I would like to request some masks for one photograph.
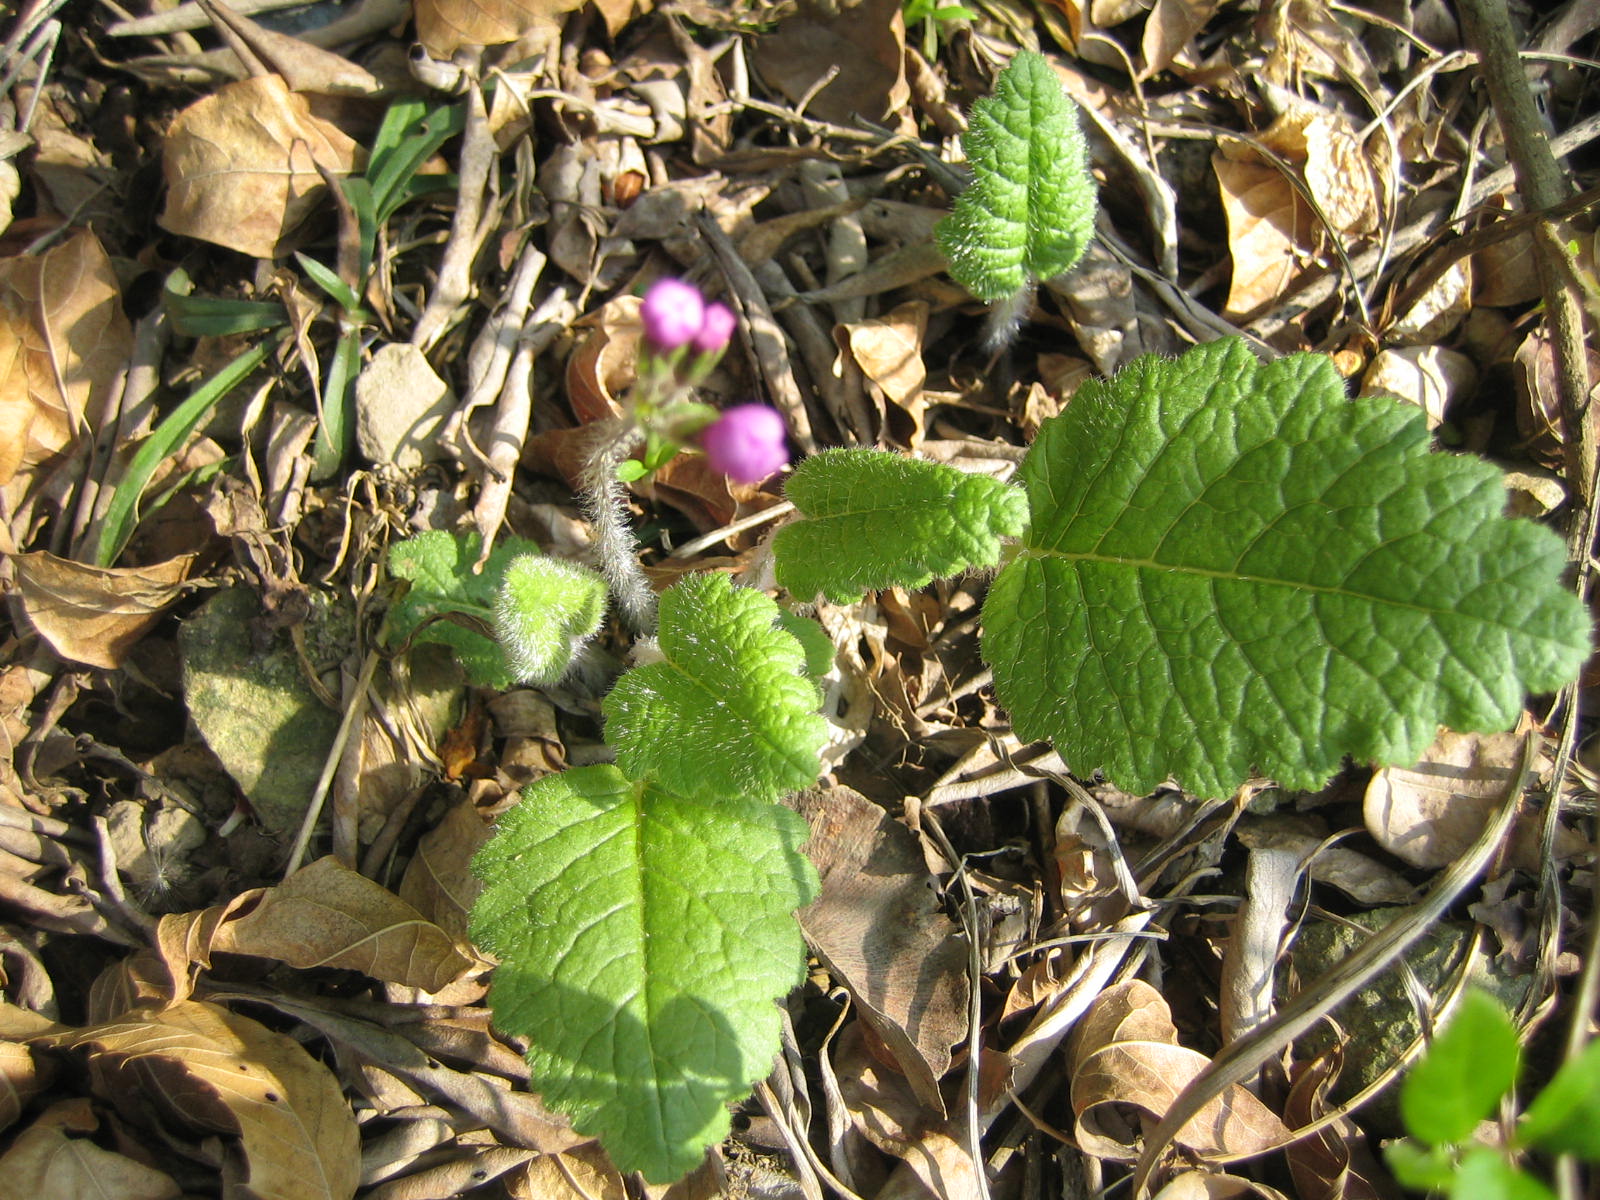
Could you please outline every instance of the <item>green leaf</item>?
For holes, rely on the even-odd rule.
[[[914,588],[973,567],[989,567],[1000,561],[1001,538],[1021,535],[1027,523],[1027,500],[1019,490],[990,477],[962,472],[951,467],[873,449],[828,450],[803,462],[787,482],[786,493],[806,519],[784,526],[773,541],[778,582],[797,597],[808,600],[820,593],[837,602],[853,601],[865,590],[897,585]]]
[[[735,796],[773,800],[811,785],[818,777],[827,724],[818,712],[821,696],[805,672],[805,651],[793,635],[775,624],[781,613],[770,597],[748,588],[734,588],[726,575],[705,573],[687,577],[661,595],[658,640],[663,660],[634,668],[620,679],[603,703],[607,740],[616,747],[618,764],[633,778],[655,777],[666,787],[692,796]]]
[[[1045,423],[1021,470],[1033,515],[1022,553],[999,574],[986,601],[983,652],[1020,738],[1048,738],[1080,773],[1102,767],[1122,788],[1141,793],[1172,777],[1199,794],[1224,794],[1257,769],[1296,789],[1319,787],[1349,754],[1364,762],[1414,762],[1442,724],[1458,730],[1506,729],[1515,721],[1526,690],[1554,689],[1575,678],[1590,649],[1590,620],[1581,603],[1561,586],[1564,551],[1552,531],[1505,516],[1500,472],[1482,460],[1431,453],[1421,410],[1381,397],[1351,400],[1326,357],[1297,354],[1260,367],[1238,339],[1193,348],[1176,360],[1142,357],[1110,381],[1081,386],[1064,414]]]
[[[1481,990],[1466,990],[1455,1013],[1404,1079],[1400,1096],[1401,1115],[1411,1135],[1434,1146],[1469,1141],[1479,1122],[1490,1116],[1498,1102],[1514,1085],[1520,1065],[1520,1049],[1515,1029],[1499,1003]]]
[[[310,279],[341,307],[346,313],[357,313],[361,307],[360,299],[348,283],[341,278],[333,269],[301,252],[295,251],[295,257]]]
[[[288,319],[284,305],[275,301],[254,301],[197,296],[192,295],[192,280],[182,268],[175,268],[166,278],[163,289],[163,304],[175,332],[185,337],[226,336],[269,330],[286,324]]]
[[[1079,262],[1093,233],[1096,199],[1077,111],[1047,60],[1037,53],[1019,52],[998,78],[994,96],[975,102],[962,143],[975,177],[957,199],[953,211],[936,228],[936,242],[949,261],[951,275],[975,296],[992,301],[1016,295],[1037,280],[1055,277]]]
[[[1535,1147],[1553,1154],[1572,1154],[1592,1162],[1600,1162],[1600,1041],[1591,1041],[1576,1057],[1564,1063],[1529,1107],[1516,1132],[1517,1145]]]
[[[1476,1146],[1464,1154],[1448,1193],[1452,1200],[1556,1200],[1554,1193],[1537,1179],[1511,1165],[1499,1150],[1485,1146]]]
[[[1409,1139],[1399,1139],[1383,1146],[1385,1161],[1397,1181],[1408,1188],[1420,1191],[1446,1191],[1455,1179],[1456,1163],[1452,1151],[1446,1147],[1426,1146]]]
[[[496,599],[510,562],[520,556],[540,553],[535,543],[514,537],[497,542],[480,574],[472,571],[483,544],[477,532],[455,534],[445,531],[428,531],[389,547],[389,569],[393,576],[411,581],[411,588],[389,608],[388,620],[391,644],[402,644],[406,639],[449,646],[476,685],[504,690],[515,682],[504,651],[493,637],[439,617],[456,612],[475,618],[486,630],[492,627]]]
[[[820,679],[833,667],[838,651],[827,632],[816,620],[786,611],[780,611],[777,621],[778,625],[795,637],[803,648],[805,659],[805,673],[813,679]]]
[[[613,766],[590,766],[546,777],[527,788],[472,864],[487,886],[472,910],[471,937],[500,960],[489,995],[498,1028],[530,1038],[531,1085],[549,1105],[570,1115],[578,1132],[600,1137],[616,1166],[658,1183],[672,1181],[700,1164],[704,1147],[727,1135],[728,1104],[769,1071],[780,1044],[777,999],[803,979],[804,947],[792,914],[817,894],[815,873],[798,849],[810,834],[805,821],[784,807],[740,798],[686,797],[653,782],[633,782]]]
[[[93,561],[100,566],[112,566],[138,526],[140,499],[158,467],[177,452],[221,400],[264,361],[276,343],[266,339],[235,357],[175,407],[139,446],[116,485],[96,539]]]
[[[494,629],[513,678],[525,683],[552,683],[561,678],[579,647],[597,632],[605,612],[607,589],[603,576],[580,565],[541,555],[521,555],[510,560],[496,595],[494,611]]]

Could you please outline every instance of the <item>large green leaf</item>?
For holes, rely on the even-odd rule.
[[[1468,989],[1445,1028],[1432,1041],[1425,1055],[1409,1071],[1400,1090],[1400,1111],[1410,1134],[1433,1146],[1470,1140],[1479,1122],[1489,1117],[1503,1096],[1513,1087],[1520,1069],[1520,1049],[1517,1034],[1508,1015],[1494,998],[1478,989]]]
[[[613,766],[591,766],[547,777],[528,787],[473,863],[488,885],[472,911],[471,936],[500,958],[489,997],[499,1028],[530,1038],[531,1084],[551,1106],[570,1115],[578,1132],[600,1136],[617,1167],[665,1183],[690,1171],[729,1128],[728,1102],[744,1096],[770,1069],[779,1047],[779,1014],[773,1001],[802,980],[805,949],[792,913],[816,896],[816,875],[799,850],[809,834],[805,821],[784,807],[745,799],[687,798],[653,783],[634,783]]]
[[[1077,264],[1092,237],[1096,205],[1095,190],[1076,108],[1047,60],[1038,53],[1019,52],[998,79],[995,94],[974,104],[962,143],[974,174],[973,183],[958,197],[953,212],[936,228],[936,242],[948,259],[952,276],[981,300],[997,300],[1017,294],[1037,280],[1050,278]]]
[[[775,603],[761,592],[733,586],[725,574],[691,575],[661,595],[658,640],[663,660],[634,668],[622,677],[603,702],[607,740],[616,747],[618,764],[633,778],[655,777],[666,787],[689,795],[737,796],[771,801],[816,782],[826,731],[817,688],[805,673],[807,655],[795,635],[777,625],[780,613]]]
[[[893,586],[922,587],[935,578],[998,563],[1002,538],[1020,536],[1027,522],[1027,501],[1020,491],[988,476],[965,473],[948,466],[875,450],[829,450],[804,461],[787,482],[786,494],[805,518],[782,528],[773,542],[778,582],[804,601],[822,593],[838,603],[856,599],[863,590]]]
[[[1430,453],[1422,412],[1385,398],[1349,399],[1327,358],[1300,354],[1260,367],[1238,339],[1193,348],[1177,360],[1141,358],[1112,380],[1083,385],[1064,414],[1046,423],[1021,470],[1033,514],[1024,549],[995,581],[986,603],[983,651],[1020,737],[1051,739],[1076,771],[1103,768],[1123,788],[1144,791],[1172,776],[1196,793],[1223,793],[1258,768],[1297,788],[1320,786],[1347,755],[1378,762],[1413,762],[1442,723],[1461,730],[1506,728],[1518,716],[1525,690],[1553,689],[1574,678],[1590,650],[1590,621],[1582,605],[1562,587],[1563,549],[1550,530],[1506,518],[1500,472],[1478,459]]]

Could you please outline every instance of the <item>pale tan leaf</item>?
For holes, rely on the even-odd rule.
[[[1251,161],[1236,161],[1219,152],[1212,161],[1220,186],[1233,268],[1224,316],[1241,317],[1281,296],[1302,273],[1298,248],[1309,239],[1314,219],[1307,205],[1278,168]]]
[[[233,1174],[247,1191],[237,1192],[264,1200],[350,1200],[360,1179],[359,1139],[354,1117],[333,1075],[292,1039],[270,1031],[254,1021],[207,1002],[186,1001],[163,1011],[135,1010],[118,1019],[49,1039],[61,1049],[87,1049],[96,1093],[114,1102],[130,1121],[149,1121],[155,1114],[199,1132],[236,1137],[240,1159],[224,1166],[225,1177]]]
[[[468,46],[485,47],[513,42],[540,25],[555,24],[558,17],[581,6],[583,0],[416,0],[414,11],[418,40],[433,58],[447,61],[460,48]]]
[[[170,606],[185,594],[197,557],[192,554],[137,568],[101,568],[39,551],[13,556],[19,603],[31,624],[61,658],[108,669],[119,668],[125,655],[159,621]]]
[[[1138,73],[1139,79],[1147,79],[1165,69],[1183,50],[1208,21],[1219,5],[1219,0],[1157,0],[1144,25],[1141,47],[1142,66]]]
[[[855,361],[869,380],[883,389],[886,396],[896,404],[904,405],[920,393],[926,379],[926,371],[922,357],[922,340],[925,332],[929,305],[923,301],[911,301],[900,305],[882,317],[844,325],[847,345]]]
[[[1499,804],[1516,772],[1523,739],[1517,732],[1483,735],[1443,730],[1417,763],[1410,767],[1387,767],[1375,773],[1364,795],[1364,821],[1369,832],[1383,848],[1414,867],[1437,868],[1453,863],[1475,840]],[[1538,873],[1543,858],[1538,831],[1542,814],[1524,806],[1516,818],[1510,843],[1510,862],[1519,868]],[[1559,860],[1586,852],[1588,841],[1569,826],[1558,823],[1554,851]]]
[[[1282,1193],[1265,1184],[1235,1176],[1191,1170],[1176,1176],[1157,1193],[1152,1200],[1239,1200],[1246,1197],[1258,1197],[1262,1200],[1288,1200]]]
[[[938,1081],[950,1066],[950,1047],[965,1034],[967,1018],[966,952],[951,921],[939,911],[927,882],[927,868],[914,835],[853,789],[836,787],[807,790],[791,802],[813,827],[809,853],[822,880],[821,894],[799,917],[808,941],[832,973],[849,988],[862,1016],[887,1047],[919,1099],[936,1114],[944,1112]]]
[[[512,1200],[627,1200],[628,1192],[622,1177],[597,1143],[590,1143],[559,1154],[539,1156],[509,1179],[507,1191]]]
[[[8,1195],[36,1200],[176,1200],[182,1192],[169,1175],[113,1151],[104,1149],[84,1135],[94,1133],[99,1123],[88,1100],[80,1098],[55,1103],[19,1134],[0,1160],[0,1179],[4,1180]]]
[[[327,856],[301,869],[277,886],[263,890],[255,907],[219,925],[211,946],[212,950],[274,958],[296,968],[335,967],[357,970],[378,979],[436,993],[474,964],[444,932],[388,890]]]
[[[754,41],[752,58],[766,82],[794,102],[809,96],[807,114],[846,125],[859,117],[872,121],[884,121],[905,108],[910,98],[904,67],[905,31],[900,0],[863,0],[826,11],[820,6],[804,10],[780,22],[775,29]],[[829,71],[836,72],[830,81],[818,88]]]
[[[1430,345],[1388,348],[1377,353],[1362,379],[1359,394],[1364,396],[1381,395],[1393,396],[1423,409],[1430,429],[1436,428],[1443,422],[1450,407],[1459,400],[1471,395],[1477,384],[1477,369],[1466,355],[1443,347]]]
[[[21,468],[41,463],[71,445],[103,411],[118,373],[125,367],[132,347],[132,330],[121,308],[120,288],[110,262],[94,235],[85,229],[44,255],[0,259],[0,485],[8,482]]]
[[[1204,1055],[1180,1046],[1165,999],[1144,981],[1132,980],[1103,991],[1082,1019],[1070,1054],[1071,1097],[1079,1146],[1092,1156],[1117,1161],[1133,1161],[1139,1156],[1139,1131],[1119,1118],[1124,1105],[1154,1120],[1160,1120],[1182,1089],[1210,1063]],[[1236,1155],[1260,1152],[1286,1139],[1284,1124],[1251,1093],[1236,1085],[1210,1102],[1177,1132],[1175,1143],[1202,1155]]]
[[[284,254],[287,237],[323,202],[324,183],[318,165],[339,177],[358,168],[364,154],[349,135],[312,113],[306,97],[291,92],[280,77],[269,74],[226,85],[180,112],[169,131],[162,161],[169,194],[158,222],[173,233],[208,241],[263,259]]]

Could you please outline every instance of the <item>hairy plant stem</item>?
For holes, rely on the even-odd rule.
[[[638,561],[638,544],[629,519],[625,487],[616,472],[642,440],[642,432],[630,418],[614,418],[592,426],[596,443],[586,462],[580,482],[585,511],[595,531],[595,545],[601,570],[606,578],[623,621],[640,634],[653,634],[656,624],[656,597]]]

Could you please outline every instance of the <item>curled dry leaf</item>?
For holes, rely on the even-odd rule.
[[[1377,354],[1362,379],[1360,395],[1391,395],[1424,409],[1430,429],[1437,428],[1443,421],[1450,407],[1460,399],[1471,394],[1477,383],[1477,370],[1470,358],[1458,352],[1437,346],[1416,346],[1385,349]]]
[[[187,914],[161,918],[156,937],[178,996],[185,995],[189,965],[209,966],[211,955],[220,952],[271,958],[300,969],[327,967],[356,970],[377,979],[436,993],[474,965],[449,935],[391,892],[328,856],[294,873],[279,886],[245,892],[227,904]]]
[[[93,234],[83,230],[46,254],[0,260],[0,486],[10,481],[21,468],[37,465],[71,445],[89,422],[100,416],[118,373],[125,367],[132,348],[132,330],[121,307],[120,290],[109,259]]]
[[[449,60],[459,48],[470,46],[485,47],[517,41],[522,35],[543,24],[555,24],[558,17],[582,6],[583,0],[416,0],[414,11],[418,40],[435,60]]]
[[[1515,732],[1490,735],[1466,734],[1443,730],[1414,767],[1386,767],[1374,774],[1364,798],[1364,820],[1369,833],[1389,852],[1415,867],[1438,868],[1454,862],[1473,843],[1501,802],[1517,771],[1523,737]],[[1542,859],[1539,830],[1542,814],[1521,810],[1512,831],[1510,863],[1517,868],[1538,873]],[[1588,849],[1587,840],[1565,824],[1558,824],[1554,849],[1557,859],[1567,859]]]
[[[363,152],[351,138],[333,124],[313,114],[306,98],[290,91],[280,76],[266,75],[226,85],[180,112],[169,131],[162,162],[169,195],[158,222],[167,230],[263,258],[279,257],[289,236],[321,203],[325,186],[319,166],[336,176],[348,175],[359,167]]]
[[[490,830],[471,801],[463,800],[450,809],[435,828],[422,837],[401,881],[398,892],[400,898],[461,943],[468,943],[468,920],[471,906],[483,888],[482,882],[471,872],[470,863],[473,856],[489,838]]]
[[[1365,1136],[1350,1118],[1341,1117],[1287,1148],[1286,1157],[1300,1197],[1327,1197],[1342,1200],[1384,1200],[1390,1193],[1373,1181],[1385,1179],[1383,1170],[1375,1161]],[[1310,1061],[1296,1065],[1288,1097],[1285,1101],[1285,1119],[1297,1129],[1321,1120],[1331,1108],[1328,1094],[1342,1067],[1342,1052],[1336,1045]]]
[[[215,1133],[237,1139],[236,1154],[224,1163],[225,1193],[269,1200],[350,1200],[360,1179],[359,1137],[354,1117],[333,1075],[292,1039],[211,1003],[187,1001],[162,1011],[139,1009],[112,1021],[44,1039],[56,1048],[86,1051],[95,1093],[113,1102],[128,1121],[145,1126],[158,1115],[163,1124],[188,1127],[197,1137]]]
[[[43,1090],[48,1076],[28,1047],[13,1040],[0,1040],[0,1132],[17,1122],[30,1101]]]
[[[1223,141],[1224,150],[1213,156],[1213,165],[1218,181],[1228,229],[1228,241],[1233,267],[1224,315],[1238,319],[1282,296],[1303,271],[1298,248],[1309,232],[1314,219],[1308,206],[1279,169],[1253,160],[1232,158],[1227,148],[1233,143]]]
[[[1287,1200],[1283,1193],[1265,1184],[1235,1176],[1198,1171],[1186,1171],[1172,1179],[1152,1200],[1239,1200],[1250,1197],[1258,1197],[1262,1200]]]
[[[9,1194],[39,1200],[79,1200],[84,1197],[115,1197],[119,1200],[177,1200],[182,1192],[170,1176],[114,1151],[103,1149],[88,1137],[100,1126],[89,1099],[80,1098],[54,1103],[17,1136],[0,1160],[0,1178],[4,1178]]]
[[[186,555],[144,567],[103,569],[38,551],[13,556],[18,603],[32,626],[62,659],[115,670],[132,647],[160,620],[166,609],[185,593],[197,556]]]
[[[804,791],[791,802],[811,825],[813,836],[808,850],[821,879],[821,894],[799,917],[807,940],[832,973],[849,988],[863,1018],[890,1052],[920,1101],[938,1115],[945,1112],[938,1081],[950,1066],[950,1048],[967,1030],[966,952],[951,921],[937,909],[921,850],[911,832],[862,795],[844,786]]]
[[[1080,1023],[1070,1054],[1071,1097],[1079,1146],[1094,1157],[1118,1161],[1135,1161],[1139,1154],[1139,1131],[1120,1120],[1120,1106],[1131,1108],[1152,1121],[1162,1118],[1179,1092],[1210,1063],[1204,1055],[1180,1046],[1167,1003],[1153,987],[1137,979],[1110,988],[1097,998]],[[1236,1085],[1207,1105],[1176,1134],[1175,1143],[1202,1155],[1247,1155],[1266,1151],[1287,1140],[1286,1126],[1252,1094]]]

